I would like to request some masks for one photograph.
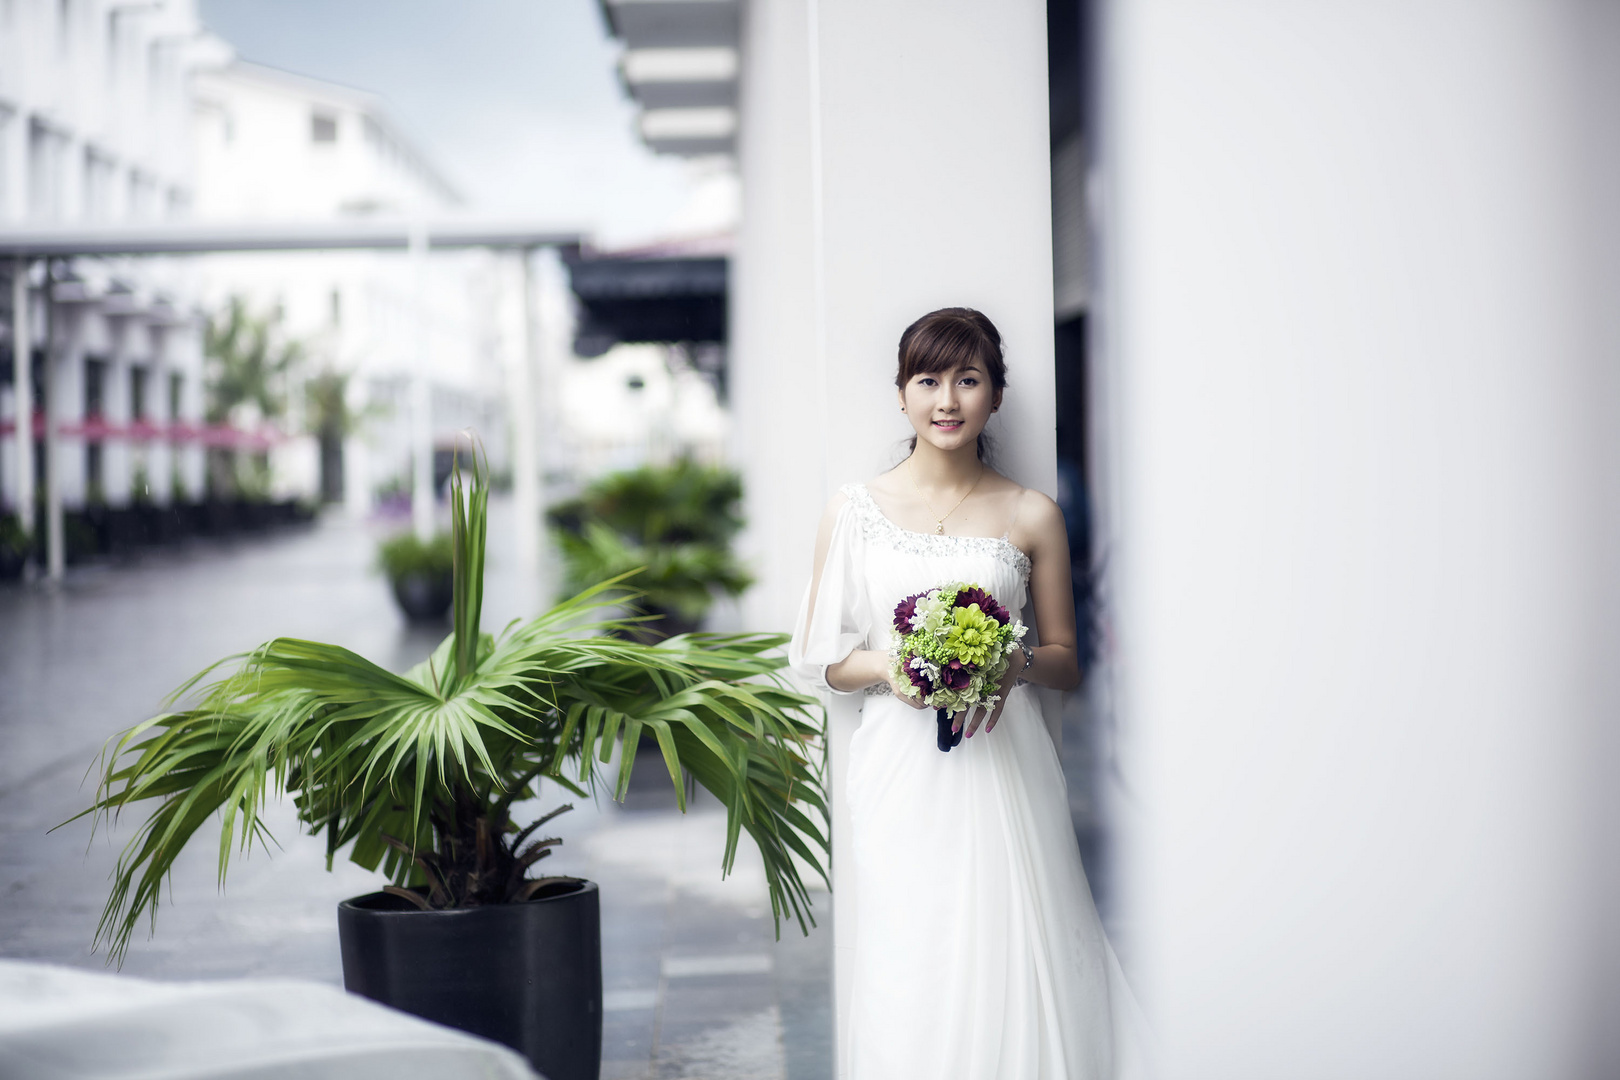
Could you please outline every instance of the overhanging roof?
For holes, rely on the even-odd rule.
[[[583,241],[583,232],[537,223],[463,220],[431,221],[420,224],[398,219],[362,219],[350,221],[256,222],[237,223],[185,221],[132,224],[81,223],[13,229],[0,227],[0,257],[48,257],[185,254],[221,252],[370,249],[407,249],[414,234],[422,232],[430,249],[475,248],[526,249],[575,245]]]

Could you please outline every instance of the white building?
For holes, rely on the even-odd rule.
[[[105,259],[58,262],[52,303],[47,306],[42,265],[28,287],[17,286],[15,267],[8,266],[2,341],[8,357],[29,356],[34,408],[19,408],[15,360],[7,359],[9,377],[0,393],[0,417],[7,433],[0,446],[0,494],[7,509],[31,522],[34,481],[45,473],[44,441],[17,436],[19,414],[25,430],[42,424],[47,398],[60,438],[55,463],[65,506],[82,507],[89,500],[124,506],[138,495],[163,503],[177,486],[194,495],[202,486],[200,324],[188,301],[183,266],[160,260]],[[33,224],[151,220],[186,215],[194,199],[187,78],[203,54],[192,0],[139,5],[103,0],[14,0],[0,5],[0,223],[14,227]],[[30,342],[14,341],[16,303],[26,296]]]
[[[407,385],[413,365],[424,363],[429,373],[434,445],[447,450],[464,428],[478,432],[498,468],[505,464],[504,352],[516,338],[508,326],[518,298],[509,260],[477,251],[432,254],[421,279],[404,253],[340,252],[216,255],[200,260],[202,294],[215,310],[237,295],[258,313],[278,315],[280,333],[305,347],[304,375],[327,371],[349,376],[349,408],[363,419],[362,430],[345,442],[343,487],[346,500],[362,510],[384,484],[409,489],[410,445]],[[194,80],[196,213],[200,219],[302,221],[373,216],[442,218],[461,204],[453,185],[391,122],[377,98],[362,91],[233,59],[198,72]],[[315,491],[316,446],[295,400],[288,441],[276,452],[278,482],[291,490]]]

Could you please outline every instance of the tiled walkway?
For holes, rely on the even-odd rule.
[[[106,737],[150,715],[174,685],[213,660],[282,633],[341,643],[385,664],[401,668],[425,655],[440,635],[406,628],[370,567],[375,536],[356,524],[332,519],[306,532],[158,552],[134,566],[77,569],[59,592],[0,585],[0,955],[100,968],[103,959],[88,952],[117,848],[80,823],[46,834],[89,799],[79,782]],[[547,868],[592,878],[602,887],[605,989],[604,1078],[674,1077],[822,1079],[831,1076],[830,924],[804,938],[789,924],[775,942],[762,873],[745,846],[732,878],[719,881],[724,815],[701,798],[686,817],[674,811],[661,766],[654,761],[626,805],[582,806],[556,822],[565,844]],[[333,908],[340,899],[376,888],[378,878],[345,862],[327,874],[320,842],[299,835],[285,806],[273,816],[279,851],[234,863],[224,894],[215,887],[215,847],[202,835],[178,868],[152,939],[138,934],[124,970],[164,979],[282,975],[341,983]],[[488,627],[521,613],[499,607],[515,590],[503,587],[503,506],[492,506]],[[543,792],[542,807],[560,801]]]

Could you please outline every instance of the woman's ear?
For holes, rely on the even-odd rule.
[[[1003,397],[1003,390],[997,389],[993,397],[992,412],[993,413],[999,410]]]
[[[897,388],[897,396],[899,404],[899,408],[902,413],[906,412],[905,395],[904,388]]]

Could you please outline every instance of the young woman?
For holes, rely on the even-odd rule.
[[[813,574],[789,653],[795,672],[833,694],[866,694],[861,724],[851,741],[846,787],[854,849],[840,855],[842,872],[854,875],[856,934],[848,1046],[841,1048],[849,1080],[1066,1080],[1128,1076],[1138,1069],[1136,1010],[1095,912],[1070,821],[1064,778],[1031,684],[1072,690],[1079,680],[1067,541],[1061,513],[1051,499],[995,472],[984,460],[983,428],[1001,403],[1007,381],[999,333],[984,314],[952,307],[925,315],[905,330],[899,345],[898,405],[917,432],[910,457],[867,484],[846,486],[831,501],[820,527]],[[957,717],[963,740],[947,754],[939,752],[935,719],[906,684],[890,683],[888,655],[895,604],[910,594],[958,580],[982,586],[1015,613],[1032,605],[1037,643],[1014,655],[997,708]]]

